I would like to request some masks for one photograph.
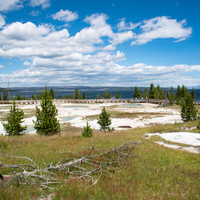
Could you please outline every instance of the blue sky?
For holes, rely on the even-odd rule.
[[[200,85],[200,28],[199,24],[200,14],[199,10],[200,2],[192,0],[142,0],[138,1],[132,0],[100,0],[74,0],[70,1],[52,0],[0,0],[0,71],[1,83],[0,87],[6,87],[9,80],[11,87],[24,86],[43,86],[46,84],[50,86],[58,85],[75,86],[81,85],[86,86],[149,86],[151,82],[162,87],[167,87],[180,85],[184,84],[188,87]]]

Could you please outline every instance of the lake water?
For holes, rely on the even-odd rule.
[[[105,90],[105,91],[110,93],[113,98],[115,94],[115,93],[119,91],[122,99],[128,99],[133,98],[133,90]],[[36,97],[38,93],[41,93],[37,91],[24,91],[18,92],[18,91],[16,92],[9,92],[10,98],[12,98],[14,94],[16,98],[17,94],[21,95],[19,96],[24,96],[24,94],[27,98],[31,98],[31,97],[33,93]],[[85,91],[86,95],[86,99],[95,99],[99,93],[103,98],[103,96],[104,90],[87,90]],[[59,99],[63,98],[61,97],[67,95],[73,95],[74,91],[58,91],[54,90],[57,94],[58,99]],[[198,101],[200,101],[200,89],[195,89],[195,93],[197,98],[195,99]],[[83,94],[83,91],[80,90],[79,92],[82,94]],[[170,89],[168,89],[165,91],[170,91]],[[174,90],[174,94],[176,92],[175,88]],[[191,92],[190,88],[189,91]],[[2,96],[2,93],[1,94]]]

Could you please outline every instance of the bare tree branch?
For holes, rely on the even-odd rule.
[[[126,161],[126,159],[136,155],[131,154],[132,149],[140,143],[140,141],[136,143],[131,142],[123,144],[110,150],[103,149],[97,149],[93,146],[94,147],[85,147],[91,149],[86,156],[77,156],[80,158],[68,158],[64,157],[63,161],[59,160],[57,164],[54,167],[53,162],[48,165],[47,166],[43,159],[44,168],[40,167],[31,159],[27,157],[13,156],[4,153],[0,153],[0,155],[12,158],[18,158],[27,160],[32,164],[6,164],[8,165],[1,164],[0,167],[5,168],[18,168],[18,172],[13,175],[19,180],[23,180],[20,182],[18,181],[19,184],[40,184],[41,187],[45,188],[52,184],[57,184],[68,181],[72,178],[79,180],[83,180],[85,179],[88,183],[92,182],[89,187],[96,185],[102,175],[104,169],[108,168],[108,169],[112,166],[125,164],[130,163]],[[64,173],[69,175],[71,175],[59,180],[58,176],[51,171],[64,171]],[[97,173],[98,177],[95,181],[94,178]],[[98,151],[97,155],[94,151]],[[64,153],[62,152],[56,152],[59,153]],[[1,176],[4,177],[4,175]]]

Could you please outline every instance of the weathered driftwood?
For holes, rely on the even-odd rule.
[[[98,182],[102,174],[103,169],[109,168],[115,165],[120,165],[128,162],[126,161],[128,157],[136,156],[130,153],[134,147],[141,142],[134,143],[129,141],[129,143],[125,143],[117,147],[110,150],[100,150],[93,147],[86,147],[90,149],[88,155],[80,157],[77,153],[77,158],[66,158],[64,162],[59,161],[58,164],[54,165],[51,163],[47,165],[43,160],[45,167],[41,168],[31,159],[27,157],[13,156],[4,153],[0,153],[0,156],[4,156],[9,157],[16,159],[21,159],[31,162],[28,164],[4,164],[0,163],[0,168],[9,168],[18,169],[18,172],[15,172],[11,175],[0,175],[0,184],[10,184],[14,179],[19,184],[38,184],[42,187],[47,187],[51,184],[55,184],[65,182],[71,179],[84,179],[90,180],[90,187]],[[68,174],[67,178],[61,180],[55,173],[52,173],[56,171],[63,171]],[[99,176],[94,181],[94,176],[97,175]],[[59,153],[68,153],[66,152],[56,152]]]

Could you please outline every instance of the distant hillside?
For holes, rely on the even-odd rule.
[[[200,89],[200,85],[196,86],[195,85],[194,89]]]
[[[6,89],[0,87],[0,92],[2,92]]]
[[[62,91],[74,91],[77,87],[79,91],[112,91],[132,90],[134,90],[135,86],[133,87],[118,87],[100,86],[67,86],[48,86],[47,89],[53,88],[55,92]],[[13,87],[9,89],[11,89],[17,91],[21,91],[25,92],[25,91],[42,92],[44,89],[44,87]],[[138,87],[138,89],[144,90],[145,88],[149,89],[149,87]],[[162,88],[160,89],[166,90],[164,89],[169,90],[169,88],[160,87]]]
[[[0,92],[4,92],[4,90],[8,89],[6,88],[1,88],[0,86]],[[14,92],[14,90],[13,89],[9,89],[9,92]]]
[[[99,91],[115,91],[130,90],[134,90],[135,86],[133,87],[118,87],[100,86],[67,86],[47,86],[48,89],[53,88],[55,92],[62,91],[74,91],[77,87],[79,91],[94,91],[92,90]],[[13,87],[9,89],[11,89],[16,91],[20,91],[25,92],[25,91],[42,92],[44,89],[44,87]],[[145,88],[149,89],[149,87],[138,87],[138,89],[144,90]],[[169,90],[169,88],[160,87],[162,88],[160,89],[166,90],[164,89]]]

